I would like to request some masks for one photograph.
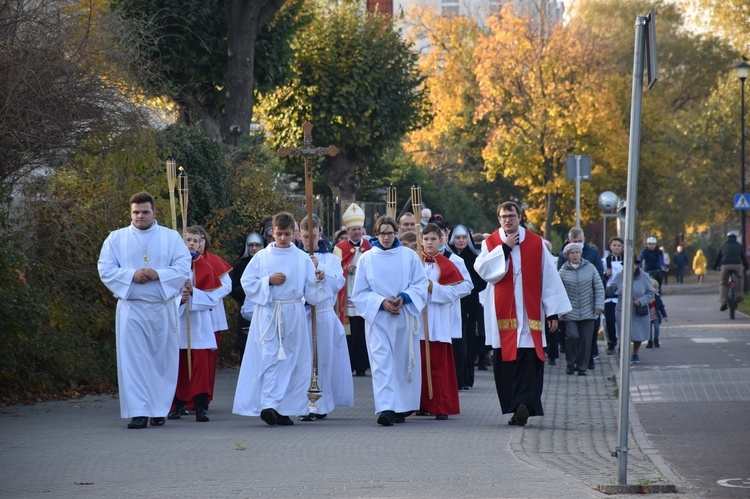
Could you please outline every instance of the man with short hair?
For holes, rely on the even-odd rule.
[[[416,222],[414,214],[410,212],[404,212],[399,219],[399,235],[409,231],[416,232]]]
[[[345,284],[340,259],[330,252],[328,244],[320,244],[320,222],[317,216],[313,215],[311,224],[307,216],[300,223],[300,238],[304,245],[304,250],[309,253],[311,247],[315,250],[311,259],[316,268],[324,272],[323,284],[318,290],[318,302],[316,308],[317,363],[319,384],[323,390],[323,396],[317,402],[317,411],[299,415],[301,421],[321,420],[333,411],[336,406],[352,407],[354,402],[352,372],[345,333],[334,306],[338,294]],[[307,308],[307,318],[312,330],[312,321],[311,308]]]
[[[139,192],[130,198],[131,225],[111,233],[103,243],[98,263],[99,277],[118,300],[116,316],[116,347],[121,418],[132,418],[127,428],[135,429],[146,428],[150,420],[151,426],[162,426],[169,411],[177,382],[179,358],[179,331],[178,310],[181,288],[190,275],[191,256],[178,232],[159,225],[155,219],[154,198],[146,192]]]
[[[731,230],[727,235],[727,239],[720,248],[716,256],[713,268],[721,270],[720,279],[720,310],[725,311],[728,307],[727,301],[728,281],[730,272],[734,272],[737,277],[736,294],[738,303],[744,300],[744,280],[743,269],[747,269],[747,262],[743,246],[737,240],[737,233]]]
[[[347,340],[351,366],[357,376],[365,376],[370,366],[367,351],[364,320],[354,305],[351,298],[358,264],[363,253],[371,249],[370,243],[363,238],[364,230],[365,213],[357,204],[352,203],[345,211],[341,218],[348,234],[348,239],[335,245],[332,253],[340,259],[346,284],[339,292],[337,304],[339,319],[348,331]]]
[[[510,201],[499,205],[497,212],[501,227],[482,242],[481,252],[474,263],[476,271],[488,284],[483,296],[485,331],[488,344],[494,348],[494,374],[497,391],[503,413],[513,413],[509,425],[526,426],[529,416],[540,416],[544,414],[541,400],[545,359],[545,330],[555,331],[558,326],[558,317],[572,310],[567,294],[557,271],[551,254],[544,246],[542,238],[521,226],[522,214],[517,203]]]

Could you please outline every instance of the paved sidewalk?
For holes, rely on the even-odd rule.
[[[550,497],[610,497],[596,491],[597,486],[616,483],[618,462],[611,454],[616,447],[618,406],[614,356],[604,356],[587,377],[565,375],[564,363],[545,367],[544,417],[531,419],[527,428],[507,426],[508,415],[501,415],[491,371],[477,371],[475,388],[460,394],[462,414],[445,421],[413,416],[405,424],[382,428],[375,423],[370,377],[355,377],[355,408],[339,408],[323,421],[297,422],[291,427],[269,427],[259,420],[230,414],[238,368],[218,372],[215,400],[211,407],[209,423],[197,423],[190,417],[168,422],[165,427],[129,431],[119,416],[119,402],[111,395],[91,396],[76,400],[0,408],[0,425],[5,449],[0,459],[1,497],[217,497]],[[679,492],[669,497],[698,497],[650,446],[631,403],[628,484],[675,484]],[[607,352],[600,341],[600,352]]]

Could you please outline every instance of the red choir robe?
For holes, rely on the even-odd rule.
[[[437,300],[433,301],[434,297],[432,293],[428,294],[428,300],[427,305],[422,315],[423,321],[427,320],[430,336],[430,361],[433,397],[429,398],[425,349],[425,339],[420,340],[422,371],[422,385],[419,410],[437,415],[460,414],[459,396],[451,336],[452,325],[445,322],[450,322],[452,315],[451,303],[461,298],[457,290],[446,289]],[[438,284],[447,287],[457,285],[465,280],[457,266],[441,253],[431,256],[423,255],[425,264],[435,264],[439,270]],[[444,330],[445,334],[438,334],[439,330]],[[453,290],[456,296],[451,296]]]

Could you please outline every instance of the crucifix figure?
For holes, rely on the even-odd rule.
[[[305,122],[302,127],[304,136],[304,146],[300,148],[280,147],[277,153],[279,157],[284,158],[291,156],[300,156],[304,157],[305,179],[305,188],[306,210],[309,224],[312,224],[313,206],[313,175],[311,159],[315,157],[328,156],[334,156],[338,154],[338,150],[335,146],[321,147],[313,146],[311,133],[314,126],[309,122]],[[313,305],[311,309],[312,329],[312,349],[313,357],[312,362],[313,366],[311,384],[308,390],[308,398],[311,403],[309,409],[316,409],[315,402],[320,399],[322,393],[317,383],[318,373],[317,352],[316,309]],[[316,248],[310,245],[309,252],[312,257]]]

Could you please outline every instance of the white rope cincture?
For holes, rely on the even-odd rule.
[[[410,359],[408,372],[407,377],[407,382],[411,383],[413,378],[413,370],[416,366],[415,361],[414,346],[414,342],[411,337],[409,340],[409,349]],[[409,322],[409,330],[410,334],[415,336],[419,334],[419,322],[416,316],[408,314]]]
[[[292,304],[300,302],[302,300],[297,299],[295,300],[277,300],[273,302],[273,306],[272,319],[268,326],[264,328],[261,324],[261,334],[258,341],[261,346],[268,342],[273,340],[274,336],[278,336],[279,340],[279,347],[278,360],[285,360],[287,357],[283,347],[283,332],[282,309],[281,305],[286,304]],[[275,322],[276,326],[275,329],[270,336],[267,336],[267,332]],[[260,316],[262,319],[264,305],[259,305],[261,314]]]

